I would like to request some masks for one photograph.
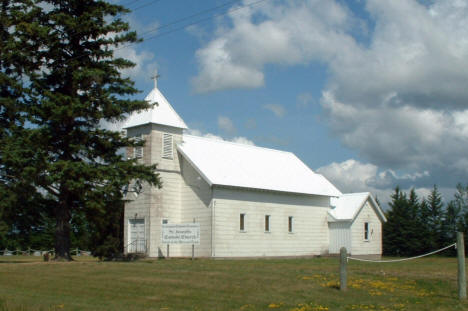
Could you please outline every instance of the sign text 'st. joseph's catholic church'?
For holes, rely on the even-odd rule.
[[[163,224],[162,229],[161,242],[164,244],[189,244],[200,245],[200,223],[188,223],[186,224]]]

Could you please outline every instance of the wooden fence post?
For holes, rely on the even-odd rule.
[[[467,299],[466,283],[465,260],[465,259],[464,237],[462,232],[457,232],[457,248],[458,270],[458,293],[459,299]]]
[[[345,247],[341,247],[340,252],[340,290],[342,291],[346,291],[347,289],[347,251]]]

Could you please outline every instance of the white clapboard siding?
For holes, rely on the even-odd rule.
[[[330,254],[339,254],[341,247],[346,247],[348,253],[350,253],[352,248],[351,237],[351,221],[341,222],[329,222],[330,240],[330,251],[329,249]]]
[[[381,221],[369,204],[367,201],[355,219],[351,226],[352,252],[351,250],[352,255],[369,255],[373,254],[380,255],[382,252],[382,226]],[[366,241],[364,238],[364,225],[365,221],[369,223],[369,239]]]
[[[212,197],[211,188],[186,160],[181,159],[181,166],[183,181],[181,188],[181,208],[180,223],[190,223],[194,221],[200,224],[200,245],[196,245],[194,249],[194,257],[207,257],[211,256],[211,210],[210,205]],[[179,255],[185,257],[191,256],[192,249],[190,245],[179,245]]]
[[[150,207],[152,203],[152,189],[148,184],[144,183],[142,185],[141,193],[137,194],[133,192],[129,192],[126,197],[128,201],[125,203],[124,218],[124,243],[125,251],[128,251],[128,244],[131,243],[130,236],[129,219],[144,219],[146,243],[147,247],[148,247],[151,240],[150,231]],[[143,155],[143,161],[149,161],[149,153],[148,140],[152,136],[150,124],[136,128],[128,129],[127,134],[128,137],[142,137],[146,140]],[[130,158],[135,156],[135,152],[134,148],[129,148],[127,156]],[[133,183],[132,183],[129,190],[133,191],[132,187]]]
[[[128,193],[127,198],[129,201],[125,203],[124,218],[124,246],[126,247],[125,251],[128,251],[127,247],[130,242],[131,244],[129,221],[131,219],[144,219],[146,244],[148,247],[150,240],[150,234],[149,236],[150,228],[150,219],[151,193],[151,188],[147,184],[143,184],[142,191],[139,195],[132,192]]]
[[[170,158],[164,158],[164,149],[163,145],[164,141],[164,134],[170,134],[172,137],[172,145],[174,145],[182,142],[182,130],[180,129],[167,127],[160,125],[156,124],[152,124],[151,151],[151,164],[157,164],[159,170],[180,171],[180,165],[179,160],[177,156],[173,147],[174,155]]]
[[[124,238],[124,242],[128,243],[129,236],[128,229],[128,220],[136,217],[145,219],[146,235],[149,257],[155,257],[166,256],[166,245],[162,245],[160,240],[161,232],[161,226],[163,219],[168,219],[172,223],[176,223],[180,222],[180,199],[181,195],[180,191],[183,181],[181,175],[179,162],[177,157],[166,159],[162,157],[163,148],[162,143],[164,133],[170,133],[172,137],[172,143],[180,142],[182,138],[182,129],[174,128],[166,126],[154,124],[140,126],[127,129],[128,136],[137,137],[143,135],[145,142],[143,158],[145,163],[154,164],[158,164],[158,172],[163,184],[161,189],[144,185],[143,192],[139,194],[136,198],[129,194],[131,201],[125,204]]]
[[[153,188],[151,210],[151,232],[150,230],[151,240],[149,256],[152,257],[157,257],[166,256],[167,249],[167,245],[161,243],[161,228],[163,219],[167,219],[169,223],[180,223],[180,186],[183,181],[180,172],[170,172],[162,171],[157,173],[159,173],[163,186],[161,189]],[[175,247],[169,251],[171,256],[177,254],[177,249]]]
[[[237,257],[288,256],[295,256],[318,255],[328,253],[328,246],[329,240],[327,218],[327,214],[329,203],[328,197],[291,194],[248,190],[215,188],[213,194],[214,201],[213,222],[215,226],[213,232],[213,244],[212,257]],[[245,230],[241,232],[239,226],[240,214],[245,214]],[[288,216],[293,216],[294,222],[293,233],[288,232]],[[270,215],[270,232],[265,232],[265,215]]]

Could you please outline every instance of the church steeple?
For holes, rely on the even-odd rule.
[[[147,101],[151,104],[153,104],[153,107],[147,110],[142,110],[131,114],[126,121],[123,128],[129,128],[149,124],[159,124],[183,129],[187,129],[187,126],[181,117],[180,117],[157,87],[157,81],[159,76],[156,71],[155,74],[152,78],[154,81],[154,89],[149,93],[145,99]]]

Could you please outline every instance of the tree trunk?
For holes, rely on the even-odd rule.
[[[68,204],[67,200],[61,200],[55,214],[56,216],[55,244],[55,261],[69,261],[73,260],[70,254],[70,220],[71,218],[70,207]]]

